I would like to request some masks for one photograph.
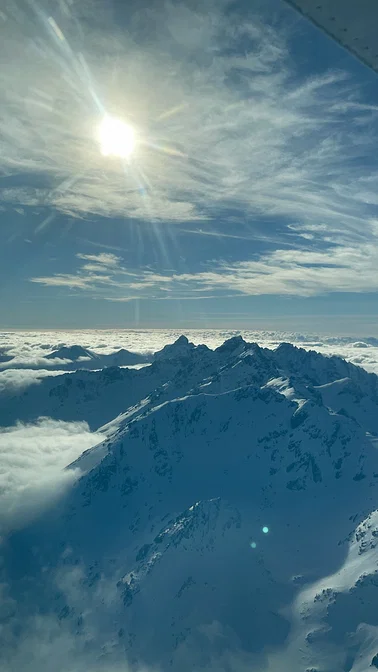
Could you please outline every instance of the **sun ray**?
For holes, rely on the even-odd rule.
[[[187,107],[187,104],[183,103],[183,104],[178,105],[168,110],[167,110],[161,114],[156,118],[156,121],[160,121],[164,120],[173,116]]]
[[[144,144],[149,146],[149,147],[158,151],[166,154],[170,156],[175,156],[181,158],[187,158],[188,155],[174,148],[149,141],[145,141]]]

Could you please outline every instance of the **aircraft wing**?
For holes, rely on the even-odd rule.
[[[285,1],[296,9],[353,54],[365,64],[378,73],[378,0],[287,0]]]

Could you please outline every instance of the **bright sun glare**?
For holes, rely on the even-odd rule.
[[[123,158],[129,158],[134,150],[136,142],[135,131],[131,126],[119,119],[106,115],[102,120],[98,128],[98,139],[100,144],[101,152],[104,156],[115,156]]]

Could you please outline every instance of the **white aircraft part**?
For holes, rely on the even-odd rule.
[[[378,72],[378,0],[285,0],[291,5],[358,58],[368,66]]]

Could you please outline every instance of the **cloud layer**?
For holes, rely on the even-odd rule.
[[[67,422],[57,421],[47,418],[41,418],[36,424],[19,424],[10,428],[0,428],[0,537],[10,529],[26,523],[44,507],[49,504],[63,493],[65,488],[77,478],[79,470],[65,470],[66,466],[76,459],[83,451],[97,444],[102,439],[101,435],[91,433],[85,422]]]
[[[2,15],[2,51],[7,54],[0,77],[7,98],[2,100],[0,123],[2,133],[1,170],[8,175],[24,174],[23,185],[2,190],[3,201],[14,204],[52,207],[69,214],[126,215],[135,218],[169,221],[205,220],[224,207],[256,215],[288,217],[295,222],[326,223],[354,227],[360,223],[366,204],[376,204],[378,171],[361,162],[371,151],[377,109],[357,97],[355,84],[340,71],[299,77],[290,49],[284,13],[278,26],[272,26],[252,8],[242,15],[228,3],[205,2],[202,6],[169,4],[129,11],[126,23],[117,27],[104,5],[61,3],[50,16],[47,3],[27,12],[28,22],[19,3],[8,3]],[[130,165],[102,157],[95,139],[95,127],[105,110],[124,117],[134,124],[141,139],[135,157]]]
[[[158,273],[148,270],[126,270],[120,257],[113,255],[77,255],[79,259],[93,259],[92,263],[82,263],[75,273],[30,278],[32,282],[50,287],[68,287],[89,292],[95,297],[117,302],[145,299],[193,298],[204,299],[218,296],[276,294],[294,296],[311,296],[333,292],[346,292],[353,293],[378,292],[378,277],[376,271],[378,260],[378,239],[376,235],[370,244],[361,244],[354,247],[336,246],[324,251],[302,250],[277,250],[250,261],[239,261],[231,263],[225,261],[209,262],[207,270],[190,273]]]
[[[170,260],[171,273],[122,264],[122,259],[111,253],[78,254],[78,271],[66,272],[67,260],[54,274],[32,276],[31,282],[119,302],[137,299],[203,299],[244,295],[274,294],[308,296],[333,292],[377,292],[378,225],[376,216],[378,168],[374,149],[378,134],[378,106],[365,96],[354,74],[312,66],[305,70],[292,45],[306,32],[302,23],[293,30],[290,10],[272,0],[263,5],[257,1],[250,6],[227,2],[157,3],[149,7],[132,3],[126,13],[98,1],[60,3],[51,8],[47,0],[38,4],[7,1],[0,19],[2,61],[0,111],[0,171],[6,178],[0,190],[3,207],[16,208],[21,214],[26,205],[41,215],[38,231],[49,226],[58,213],[75,218],[126,217],[131,221],[202,227],[194,230],[200,244],[202,235],[214,235],[238,237],[244,225],[247,241],[256,236],[275,246],[262,252],[240,249],[238,260],[215,256],[182,272],[176,259]],[[130,163],[101,155],[96,138],[96,126],[107,111],[133,124],[140,140]]]
[[[0,335],[0,348],[15,357],[15,368],[19,362],[20,368],[9,369],[0,372],[0,391],[12,394],[13,390],[25,387],[42,377],[52,375],[61,375],[61,372],[51,371],[42,369],[36,370],[25,369],[28,363],[33,366],[46,354],[63,346],[79,345],[102,354],[109,354],[123,348],[135,352],[147,354],[157,351],[175,340],[182,334],[183,330],[162,329],[152,330],[92,330],[78,331],[10,332]],[[194,344],[204,343],[212,349],[220,345],[227,339],[240,333],[247,342],[256,342],[263,347],[275,348],[281,342],[289,342],[306,349],[312,349],[327,355],[335,354],[372,372],[378,373],[378,338],[370,337],[361,331],[353,336],[329,336],[322,334],[317,334],[282,331],[219,329],[197,329],[183,331]]]
[[[27,368],[27,364],[25,358],[22,363],[16,364],[11,368],[5,368],[4,370],[0,370],[0,394],[16,394],[25,389],[30,385],[37,384],[45,377],[61,375],[63,371],[58,371],[41,368],[36,368],[36,362],[40,361],[39,358],[33,357],[32,361],[28,365],[35,368]]]

